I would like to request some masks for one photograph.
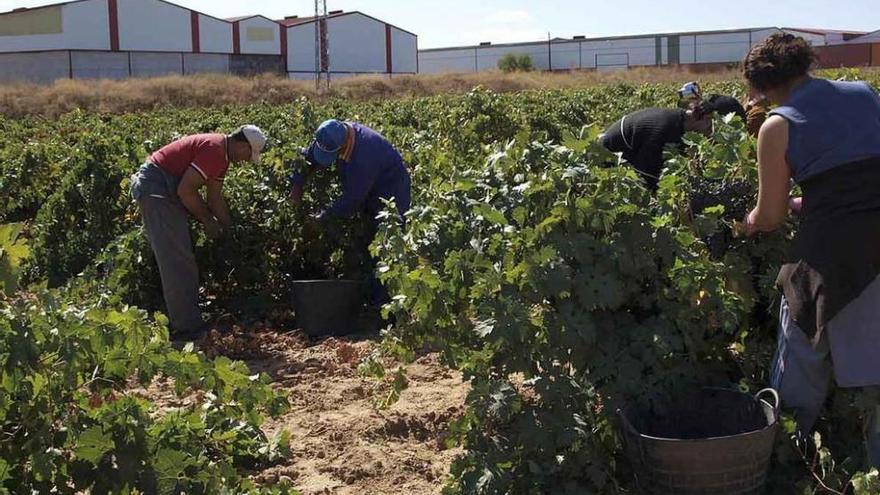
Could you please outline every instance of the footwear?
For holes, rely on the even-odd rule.
[[[170,339],[173,342],[198,342],[204,339],[208,332],[208,324],[203,324],[196,328],[188,330],[176,330],[171,332]]]

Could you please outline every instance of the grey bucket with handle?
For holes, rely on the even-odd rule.
[[[735,390],[712,388],[705,388],[683,400],[679,400],[661,413],[646,413],[631,407],[617,411],[622,424],[625,451],[634,469],[638,487],[641,493],[652,495],[668,494],[683,495],[758,495],[763,491],[779,425],[779,396],[772,388],[763,389],[754,396]],[[762,399],[765,394],[773,397],[774,405]]]

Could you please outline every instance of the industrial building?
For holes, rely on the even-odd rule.
[[[280,21],[287,29],[287,71],[291,78],[312,79],[316,71],[315,39],[320,50],[320,40],[327,39],[326,57],[318,57],[320,70],[329,72],[332,78],[381,73],[392,74],[414,74],[418,72],[418,60],[417,35],[362,13],[334,11],[322,20],[292,16]]]
[[[315,78],[316,55],[324,52],[317,44],[326,43],[327,50],[317,67],[333,76],[364,74],[413,74],[418,70],[417,35],[359,12],[333,12],[322,18],[300,18],[293,16],[278,21],[259,15],[222,19],[162,0],[72,0],[67,2],[0,13],[0,82],[23,81],[47,83],[66,78],[122,78],[211,72],[247,75],[267,72],[284,74],[292,78]]]
[[[804,29],[776,28],[771,27],[734,30],[638,35],[598,38],[574,37],[570,39],[560,38],[537,42],[501,44],[495,45],[489,42],[473,46],[426,49],[419,51],[419,67],[421,73],[478,72],[497,69],[499,59],[508,54],[529,55],[535,68],[539,70],[605,70],[647,66],[728,64],[740,62],[751,47],[775,33],[785,31],[804,37],[815,46],[843,43],[865,33]]]

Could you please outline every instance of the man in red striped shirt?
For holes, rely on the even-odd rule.
[[[223,179],[231,163],[249,161],[257,164],[266,142],[265,134],[257,126],[247,125],[230,134],[201,134],[184,137],[169,144],[152,154],[144,165],[132,177],[132,195],[139,205],[147,235],[159,268],[171,330],[178,339],[198,339],[206,328],[198,306],[198,271],[189,231],[188,219],[190,215],[202,224],[207,235],[212,238],[218,237],[232,224],[229,211],[222,194]],[[200,189],[206,187],[206,201],[201,197]]]

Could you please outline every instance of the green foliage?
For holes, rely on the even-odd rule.
[[[533,70],[533,63],[530,55],[526,54],[520,54],[510,53],[501,57],[498,62],[498,69],[504,72],[528,72]]]
[[[595,145],[599,132],[621,115],[647,106],[675,106],[673,85],[622,85],[500,95],[479,87],[464,95],[361,103],[334,100],[318,106],[304,98],[289,105],[156,111],[135,115],[111,116],[73,112],[54,120],[0,118],[0,222],[13,225],[0,228],[0,282],[5,293],[14,292],[17,275],[25,267],[31,293],[15,293],[0,309],[0,491],[79,493],[284,493],[250,484],[246,474],[288,454],[288,435],[266,438],[259,429],[263,415],[277,415],[286,407],[262,375],[252,376],[244,365],[221,358],[213,362],[190,350],[170,347],[162,315],[149,318],[145,310],[161,310],[158,273],[128,189],[128,178],[148,154],[177,136],[199,132],[226,132],[246,122],[261,126],[272,139],[261,166],[232,166],[223,187],[236,224],[223,239],[208,240],[194,224],[193,238],[210,310],[265,315],[271,305],[287,306],[289,281],[304,278],[360,278],[368,266],[363,245],[368,235],[358,220],[317,232],[307,229],[307,218],[321,211],[341,192],[332,168],[312,177],[301,210],[287,204],[288,175],[303,164],[298,151],[325,118],[350,118],[379,130],[395,144],[413,170],[413,206],[404,232],[396,221],[382,223],[372,249],[393,299],[386,309],[399,323],[384,334],[383,351],[408,361],[424,348],[439,349],[446,363],[461,370],[471,386],[466,413],[453,424],[446,443],[466,449],[453,466],[447,493],[621,493],[633,488],[615,427],[615,408],[633,401],[647,402],[687,386],[705,384],[757,389],[766,386],[774,344],[775,276],[795,223],[775,234],[743,239],[730,235],[740,210],[754,199],[757,181],[754,144],[737,120],[717,123],[714,137],[689,136],[687,153],[670,157],[657,195],[652,198],[629,168],[606,168],[618,158]],[[778,448],[773,488],[815,489],[812,471],[840,491],[850,482],[864,494],[876,489],[877,472],[859,474],[859,406],[869,399],[838,394],[820,428],[823,445],[811,447],[818,457]],[[159,408],[131,390],[163,377],[195,401],[183,408]],[[391,389],[379,406],[391,405],[408,384],[401,368],[388,372],[375,355],[359,368],[364,375],[387,378]],[[740,82],[708,83],[708,91],[743,96]],[[722,194],[731,183],[747,201],[733,202]],[[46,282],[63,290],[41,291]]]
[[[0,225],[0,295],[11,295],[15,293],[18,287],[19,280],[22,270],[22,263],[29,257],[30,253],[26,240],[21,237],[21,233],[24,225],[19,223],[13,224]]]
[[[288,436],[268,440],[259,428],[264,414],[276,416],[287,410],[287,400],[274,394],[267,375],[251,375],[244,364],[222,358],[211,362],[188,348],[178,351],[170,346],[163,316],[151,323],[144,312],[131,308],[119,310],[107,309],[98,304],[67,303],[64,292],[48,292],[0,305],[0,428],[5,440],[0,445],[2,487],[11,493],[38,492],[76,493],[87,489],[91,493],[120,493],[135,490],[148,493],[218,493],[223,489],[248,487],[249,482],[239,473],[275,462],[288,453]],[[190,405],[160,410],[131,389],[133,385],[149,386],[158,376],[170,380],[178,394],[196,395]]]

